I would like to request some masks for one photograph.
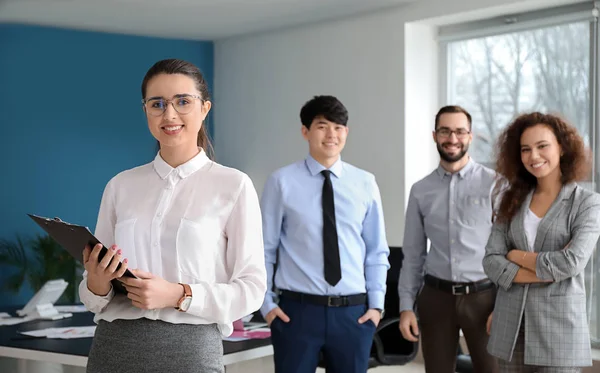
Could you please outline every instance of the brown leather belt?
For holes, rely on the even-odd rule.
[[[280,290],[279,294],[283,297],[295,300],[302,303],[308,303],[330,307],[343,307],[359,305],[363,305],[367,303],[367,294],[360,294],[345,296],[328,296],[308,294],[284,290]]]
[[[426,284],[430,286],[443,291],[448,292],[454,295],[466,295],[475,293],[493,288],[495,286],[493,282],[488,279],[480,280],[482,281],[463,283],[465,282],[453,282],[445,280],[429,275],[425,275],[424,279]]]

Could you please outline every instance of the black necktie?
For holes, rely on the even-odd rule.
[[[322,195],[323,223],[324,265],[324,273],[326,281],[334,287],[341,279],[341,272],[339,250],[335,213],[334,199],[332,183],[330,177],[331,171],[327,170],[323,170],[324,181]]]

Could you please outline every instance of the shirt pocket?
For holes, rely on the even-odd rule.
[[[474,226],[481,224],[490,225],[492,218],[491,199],[489,195],[485,194],[468,194],[463,196],[459,199],[459,203],[457,207],[462,224],[463,223],[470,226]]]
[[[116,223],[115,228],[115,240],[114,244],[118,246],[122,251],[123,258],[128,258],[128,268],[137,268],[137,261],[135,253],[136,248],[135,241],[135,230],[136,218],[124,220]]]
[[[212,282],[216,282],[216,268],[224,258],[219,254],[223,250],[225,237],[218,220],[207,218],[202,219],[198,221],[194,221],[182,218],[178,229],[176,241],[176,247],[178,268],[182,276],[182,280],[203,281]]]

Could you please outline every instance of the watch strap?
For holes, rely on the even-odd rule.
[[[178,310],[181,310],[181,305],[183,301],[187,298],[191,298],[192,296],[192,292],[191,287],[187,284],[179,283],[184,289],[184,293],[182,297],[179,300],[176,307],[174,307]]]

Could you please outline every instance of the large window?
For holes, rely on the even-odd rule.
[[[575,125],[594,153],[594,159],[600,159],[598,144],[598,95],[597,20],[594,16],[594,3],[584,3],[564,7],[445,27],[440,30],[442,54],[445,58],[442,67],[446,77],[446,91],[443,100],[447,104],[458,104],[470,111],[473,117],[473,142],[469,151],[475,160],[493,167],[498,136],[503,129],[513,118],[521,113],[535,110],[559,114]],[[594,255],[586,269],[586,284],[588,292],[588,314],[593,345],[600,348],[600,293],[597,283],[600,267],[599,255]],[[583,186],[597,190],[596,176]]]
[[[589,85],[590,79],[590,23],[585,21],[526,31],[453,42],[447,44],[448,68],[448,102],[461,103],[473,116],[473,129],[474,139],[471,151],[472,156],[480,162],[489,163],[493,160],[495,142],[501,130],[519,113],[535,110],[556,112],[561,114],[578,127],[589,145],[590,111]]]

